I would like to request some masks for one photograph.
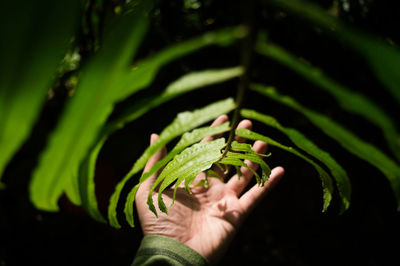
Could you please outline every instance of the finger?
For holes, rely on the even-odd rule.
[[[250,130],[252,129],[252,122],[250,120],[244,119],[246,120],[242,120],[238,125],[236,129],[244,128]],[[235,135],[235,140],[239,142],[245,142],[246,140],[246,139],[236,136]]]
[[[245,167],[241,167],[240,170],[242,174],[241,178],[239,180],[237,174],[231,177],[232,178],[228,181],[227,185],[231,190],[235,191],[237,195],[240,195],[242,192],[246,187],[251,180],[254,174],[251,170]],[[263,154],[266,153],[267,149],[267,145],[265,142],[261,141],[256,141],[253,146],[253,150],[257,153]],[[248,167],[254,170],[256,172],[259,166],[257,163],[252,162],[248,160],[245,160],[244,163],[248,165]]]
[[[211,127],[222,124],[223,123],[229,120],[227,115],[222,115],[215,119],[211,125]],[[219,135],[209,136],[204,138],[201,142],[211,141],[218,138],[219,137],[223,135],[221,134],[217,134]]]
[[[167,152],[166,148],[164,147],[159,150],[149,159],[144,168],[143,174],[144,173],[150,171],[153,166],[159,161],[166,156]],[[158,176],[159,175],[159,171],[155,173],[142,183],[139,189],[142,192],[148,192],[150,189],[155,180]],[[150,143],[151,145],[157,140],[159,136],[156,134],[152,134],[150,139]]]
[[[271,173],[270,177],[265,185],[261,187],[262,186],[254,185],[253,187],[240,197],[239,201],[246,215],[251,212],[264,197],[270,193],[270,192],[277,184],[283,176],[284,172],[284,168],[280,167],[275,167],[271,172]]]
[[[218,175],[224,179],[225,179],[228,172],[230,171],[231,167],[229,166],[227,166],[227,171],[225,171],[219,167],[215,166],[212,167],[212,168]],[[251,121],[246,119],[241,121],[236,128],[237,129],[241,128],[245,128],[250,130],[252,127],[252,123]],[[239,142],[245,142],[245,139],[235,136],[235,140]]]

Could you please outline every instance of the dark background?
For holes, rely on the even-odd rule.
[[[314,127],[302,116],[250,91],[246,93],[245,106],[277,117],[284,126],[297,128],[322,148],[330,152],[349,174],[353,188],[351,208],[344,214],[338,215],[338,196],[334,197],[333,204],[326,213],[321,213],[322,206],[320,181],[313,168],[296,157],[271,147],[272,156],[266,160],[271,166],[284,165],[286,173],[278,187],[264,200],[243,225],[220,265],[399,265],[400,216],[396,209],[395,199],[388,182],[378,170],[350,154]],[[4,176],[8,189],[0,192],[0,265],[129,265],[143,237],[139,227],[131,229],[126,225],[120,230],[95,222],[80,209],[72,205],[64,198],[60,199],[61,213],[48,213],[33,209],[27,193],[27,184],[38,157],[46,142],[46,137],[54,126],[60,114],[69,90],[62,80],[75,73],[66,73],[54,86],[55,97],[48,101],[30,137],[8,167]],[[366,94],[395,118],[400,114],[399,105],[389,96],[363,60],[353,51],[333,40],[317,27],[279,10],[264,6],[257,6],[255,14],[256,28],[268,30],[269,38],[297,55],[305,58],[348,87]],[[113,135],[107,142],[99,158],[96,176],[98,198],[103,212],[115,184],[130,168],[133,162],[147,146],[151,132],[160,132],[178,112],[203,106],[211,102],[235,95],[238,79],[208,87],[180,97],[152,111]],[[152,26],[140,49],[138,58],[142,58],[162,48],[206,31],[239,24],[242,20],[242,7],[239,1],[175,1],[161,1],[154,12]],[[285,68],[254,53],[251,80],[278,87],[282,93],[291,95],[307,106],[328,115],[368,141],[390,154],[380,131],[358,117],[342,111],[330,96]],[[326,8],[337,6],[336,12],[345,21],[396,43],[400,40],[400,34],[398,30],[400,9],[398,1],[345,1],[314,1]],[[137,99],[164,89],[166,85],[185,73],[196,70],[227,67],[240,64],[240,45],[227,47],[210,47],[176,61],[162,68],[150,88],[118,105],[113,116]],[[80,48],[83,66],[93,52],[93,39],[100,39],[101,25],[91,32],[83,21],[75,45]],[[100,16],[105,8],[111,10],[120,2],[107,0],[104,8],[100,1],[93,1],[86,14],[93,12]],[[283,143],[291,144],[286,138],[270,128],[255,123],[253,130],[278,139]],[[347,13],[343,7],[345,2],[349,3],[350,9]],[[197,8],[189,3],[201,3]]]

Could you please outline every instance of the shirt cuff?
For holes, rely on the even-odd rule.
[[[164,261],[166,265],[189,265],[204,266],[209,265],[208,261],[202,256],[194,250],[182,243],[172,238],[164,236],[158,235],[146,235],[143,239],[137,253],[132,265],[153,265],[152,261],[154,262],[158,261],[159,262]]]

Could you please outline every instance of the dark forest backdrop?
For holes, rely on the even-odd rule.
[[[389,183],[378,170],[347,152],[292,110],[261,97],[254,92],[248,90],[243,107],[267,111],[285,125],[297,128],[317,144],[333,154],[335,158],[349,173],[353,189],[351,208],[342,215],[338,214],[337,199],[326,213],[321,212],[322,196],[320,181],[314,170],[300,159],[277,149],[271,148],[272,156],[267,159],[271,166],[283,165],[286,171],[284,179],[246,221],[220,265],[399,265],[398,256],[400,233],[396,200]],[[88,0],[77,34],[69,53],[73,57],[80,56],[76,67],[71,57],[60,72],[30,136],[6,168],[3,176],[7,189],[0,191],[0,265],[130,265],[142,237],[139,227],[132,229],[127,226],[117,230],[93,220],[81,208],[73,206],[64,196],[59,202],[62,211],[55,213],[39,211],[30,203],[28,192],[29,178],[46,143],[49,132],[54,128],[66,101],[72,91],[71,79],[90,59],[96,50],[104,27],[103,20],[109,13],[115,13],[125,1],[111,0]],[[254,15],[257,28],[268,30],[268,39],[320,67],[333,78],[356,91],[362,91],[397,121],[400,111],[398,102],[386,91],[365,62],[357,53],[326,35],[320,27],[276,8],[265,6],[258,6]],[[201,107],[213,101],[235,95],[238,79],[229,81],[185,94],[149,112],[110,137],[101,151],[96,170],[97,196],[103,214],[114,187],[131,167],[133,158],[137,158],[148,145],[150,133],[161,131],[178,112]],[[241,24],[243,5],[240,1],[213,0],[174,0],[158,2],[151,14],[151,26],[135,58],[141,59],[165,47],[212,30]],[[298,75],[258,54],[254,54],[255,60],[249,76],[256,81],[276,86],[283,94],[289,94],[303,103],[330,116],[390,155],[381,131],[357,116],[344,111],[324,92]],[[314,0],[314,2],[349,24],[381,37],[389,44],[400,43],[399,21],[400,7],[399,1],[367,0]],[[138,98],[159,92],[184,73],[211,68],[224,68],[241,64],[238,44],[225,47],[208,47],[170,63],[158,72],[150,90],[144,90],[117,105],[110,118],[115,117]],[[283,139],[281,134],[256,122],[253,130]]]

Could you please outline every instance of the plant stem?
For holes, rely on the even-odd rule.
[[[244,71],[240,78],[237,91],[236,98],[236,102],[237,106],[234,112],[232,120],[232,128],[230,132],[226,147],[223,154],[222,159],[226,156],[227,152],[231,150],[231,144],[234,139],[235,133],[236,128],[239,122],[240,116],[240,110],[244,102],[245,92],[249,85],[250,77],[249,77],[252,60],[253,49],[255,32],[254,19],[254,12],[255,4],[256,0],[242,0],[242,5],[244,26],[246,27],[247,31],[247,36],[242,40],[241,47],[241,63],[243,67]]]

